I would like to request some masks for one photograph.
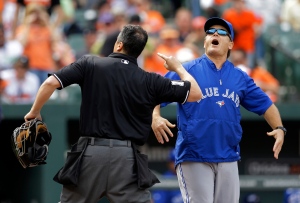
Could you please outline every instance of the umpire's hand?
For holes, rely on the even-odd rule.
[[[36,112],[36,113],[29,111],[31,112],[29,112],[24,116],[24,120],[27,121],[37,118],[37,119],[42,120],[42,118],[40,112]]]

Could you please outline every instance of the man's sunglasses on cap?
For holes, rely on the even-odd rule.
[[[214,34],[216,31],[219,35],[224,36],[229,36],[229,37],[231,41],[231,36],[230,35],[227,31],[222,29],[211,28],[207,30],[206,33],[207,34]]]

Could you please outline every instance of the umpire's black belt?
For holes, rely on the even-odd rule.
[[[80,137],[80,139],[88,139],[88,143],[89,145],[104,146],[114,147],[118,146],[131,147],[131,141],[129,140],[125,140],[109,139],[105,138],[89,137]]]

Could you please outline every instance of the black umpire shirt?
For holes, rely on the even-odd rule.
[[[143,145],[147,139],[151,129],[152,117],[152,113],[155,106],[163,102],[177,102],[184,103],[188,96],[190,89],[190,81],[172,81],[157,74],[153,73],[149,73],[138,67],[136,58],[131,57],[127,55],[117,53],[113,53],[106,57],[101,57],[89,55],[83,56],[75,62],[61,69],[53,74],[61,84],[61,89],[73,84],[77,84],[81,87],[82,97],[80,113],[80,134],[83,136],[100,137],[124,140],[131,140],[139,145]]]

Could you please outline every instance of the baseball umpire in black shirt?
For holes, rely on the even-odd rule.
[[[114,46],[114,52],[107,57],[101,57],[89,55],[83,56],[75,62],[50,75],[41,86],[37,94],[36,99],[29,113],[25,114],[25,122],[34,118],[42,119],[40,112],[42,108],[56,89],[62,89],[72,84],[77,84],[81,87],[82,97],[80,112],[80,140],[88,140],[82,160],[77,186],[64,184],[60,199],[61,203],[95,203],[105,195],[113,203],[133,202],[138,203],[151,203],[151,196],[148,189],[138,187],[138,179],[135,168],[135,157],[132,145],[144,145],[151,130],[152,114],[154,107],[163,102],[192,102],[202,99],[202,94],[200,88],[192,76],[187,72],[176,58],[159,54],[161,58],[165,60],[165,66],[168,70],[176,72],[180,77],[181,81],[173,81],[154,73],[149,73],[138,67],[137,58],[143,50],[148,39],[147,32],[137,25],[125,25],[121,31]]]

